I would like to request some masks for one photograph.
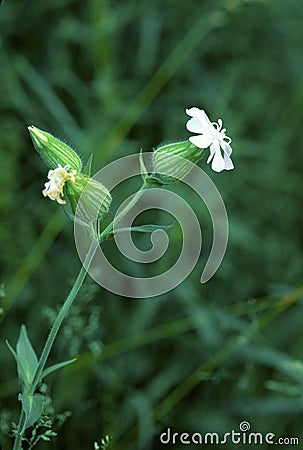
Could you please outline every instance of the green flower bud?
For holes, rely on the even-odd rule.
[[[35,150],[41,155],[47,166],[51,169],[55,169],[59,166],[63,167],[68,166],[73,170],[76,170],[77,172],[81,171],[82,166],[81,159],[73,149],[63,142],[52,135],[33,126],[29,126],[28,128]]]
[[[184,141],[161,146],[155,150],[153,156],[153,173],[151,176],[151,180],[162,185],[174,182],[184,177],[191,169],[193,164],[197,163],[202,157],[205,149],[200,149],[188,141]]]
[[[104,215],[108,213],[112,198],[111,197],[110,193],[104,185],[97,181],[83,174],[76,174],[73,181],[67,181],[65,185],[66,189],[66,194],[70,202],[72,210],[75,215],[77,211],[77,217],[85,221],[91,221],[97,218],[101,219]]]

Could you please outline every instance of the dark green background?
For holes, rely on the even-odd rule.
[[[205,285],[200,285],[199,278],[211,244],[211,222],[206,209],[202,208],[198,198],[180,185],[172,188],[189,202],[197,213],[203,230],[205,246],[199,263],[190,277],[173,291],[155,299],[133,300],[117,297],[88,280],[67,320],[52,352],[52,363],[78,355],[77,364],[48,378],[48,386],[56,412],[71,411],[72,415],[58,431],[59,435],[52,444],[41,442],[37,448],[88,450],[107,433],[113,437],[111,449],[160,449],[159,436],[169,426],[176,432],[227,432],[239,429],[240,421],[249,420],[252,431],[299,437],[302,443],[303,382],[302,293],[302,214],[303,42],[303,4],[301,0],[226,1],[170,0],[161,1],[57,0],[35,1],[4,0],[0,7],[0,226],[2,301],[6,316],[1,325],[0,418],[0,443],[4,450],[13,448],[7,427],[19,418],[15,364],[4,342],[6,338],[15,346],[21,323],[25,323],[37,353],[41,350],[55,310],[62,302],[80,266],[73,240],[72,224],[55,203],[43,198],[41,192],[48,171],[32,146],[26,127],[33,124],[54,134],[77,149],[85,160],[94,152],[94,172],[113,159],[143,150],[149,151],[160,143],[187,138],[185,107],[196,106],[206,109],[212,120],[222,117],[233,142],[235,171],[216,174],[203,161],[202,166],[216,184],[224,200],[229,215],[230,235],[226,257],[214,278]],[[140,276],[149,273],[149,269],[131,265],[119,256],[112,243],[107,243],[106,250],[118,264]],[[136,180],[124,189],[124,195],[134,192],[138,184]],[[178,247],[179,230],[176,226],[169,234]],[[170,220],[155,213],[145,221]],[[112,212],[119,206],[118,191],[114,196]],[[172,245],[166,261],[175,257],[176,248]],[[185,448],[180,443],[165,448]],[[223,448],[240,448],[230,443]]]

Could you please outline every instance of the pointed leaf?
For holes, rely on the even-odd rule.
[[[93,153],[92,153],[89,158],[82,172],[86,175],[90,176],[91,174],[92,163],[93,157]]]
[[[6,339],[6,343],[13,356],[16,361],[17,365],[17,368],[18,378],[23,388],[23,389],[28,386],[24,380],[26,380],[27,379],[26,372],[24,368],[20,359],[15,351]]]
[[[26,328],[23,324],[21,327],[20,333],[16,347],[18,359],[20,362],[18,365],[18,370],[19,378],[23,381],[25,385],[29,386],[31,382],[38,364],[38,360],[35,352],[32,346],[27,334]]]
[[[9,343],[7,339],[6,342],[6,343],[8,347],[15,359],[17,363],[17,365],[19,360],[18,356],[15,351]]]
[[[25,429],[33,425],[40,417],[42,413],[44,402],[44,396],[40,394],[28,395],[24,395],[20,394],[19,399],[22,403],[22,408],[25,414],[25,421],[24,426],[22,432],[23,433]]]
[[[129,227],[125,227],[116,229],[112,232],[107,235],[100,240],[100,234],[99,237],[99,242],[103,242],[105,240],[109,240],[113,238],[117,233],[128,231],[144,233],[152,233],[152,232],[160,229],[164,230],[169,229],[173,227],[173,225],[161,225],[149,224],[145,224],[145,225]]]
[[[129,227],[128,227],[117,229],[114,230],[115,234],[122,232],[131,230],[133,232],[148,233],[152,233],[152,232],[160,229],[164,230],[169,229],[173,227],[173,225],[160,225],[150,224],[146,224],[144,225]]]
[[[16,360],[18,373],[20,381],[24,382],[22,381],[25,379],[26,375],[25,371],[23,367],[20,359],[15,351],[6,339],[6,343],[14,358]],[[19,375],[20,371],[22,374],[22,376]]]
[[[76,361],[76,358],[73,358],[73,359],[59,363],[56,364],[49,367],[43,371],[41,379],[46,377],[50,374],[57,370],[70,364]]]

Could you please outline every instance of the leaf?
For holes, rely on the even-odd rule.
[[[44,396],[40,394],[28,395],[24,394],[20,394],[19,399],[22,403],[22,408],[25,414],[25,422],[21,433],[23,433],[25,429],[33,425],[40,417],[42,413],[44,402]]]
[[[28,387],[30,384],[33,378],[38,362],[36,354],[30,342],[26,331],[26,327],[22,324],[16,348],[17,352],[11,346],[7,340],[6,344],[16,360],[17,366],[18,377],[24,387]]]
[[[25,376],[25,372],[22,366],[20,359],[15,351],[6,339],[6,343],[13,356],[16,361],[18,370],[18,374],[19,374],[19,370],[22,371],[22,377],[19,377],[22,381]]]
[[[42,379],[46,377],[50,374],[57,370],[70,364],[76,361],[76,358],[73,358],[73,359],[59,363],[53,365],[44,370],[41,377]]]
[[[164,230],[169,229],[173,227],[173,225],[160,225],[150,224],[147,224],[139,226],[128,227],[117,229],[114,230],[115,234],[122,232],[131,230],[132,232],[151,233],[154,231],[161,229]]]
[[[91,174],[92,163],[93,157],[93,153],[92,153],[89,158],[83,170],[83,174],[90,176]]]
[[[22,325],[16,347],[17,353],[17,364],[19,379],[24,382],[25,386],[29,386],[31,383],[38,364],[38,360],[35,352],[28,337],[25,325]]]
[[[115,234],[127,231],[137,232],[144,233],[152,233],[152,232],[160,229],[164,230],[169,229],[173,227],[173,225],[160,225],[150,224],[146,224],[144,225],[129,227],[125,227],[116,229],[105,237],[101,242],[105,240],[109,240],[113,238]]]

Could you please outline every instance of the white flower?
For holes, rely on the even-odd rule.
[[[232,150],[231,145],[230,147],[231,139],[226,134],[226,129],[221,127],[223,124],[221,119],[218,119],[218,123],[215,122],[211,123],[204,110],[194,107],[186,109],[186,113],[191,116],[186,125],[187,130],[194,133],[198,133],[198,135],[189,137],[189,141],[197,147],[202,149],[205,148],[210,147],[210,154],[207,160],[207,164],[212,160],[211,166],[214,171],[219,172],[223,170],[230,170],[234,168],[233,164],[230,157]],[[221,150],[224,152],[222,156]]]
[[[68,165],[62,167],[59,163],[57,168],[48,172],[48,177],[49,181],[45,183],[45,188],[42,192],[45,198],[47,196],[52,200],[56,201],[60,204],[65,204],[66,202],[60,197],[63,196],[63,188],[66,181],[76,182],[75,181],[76,170],[72,170],[69,173],[70,166]]]

